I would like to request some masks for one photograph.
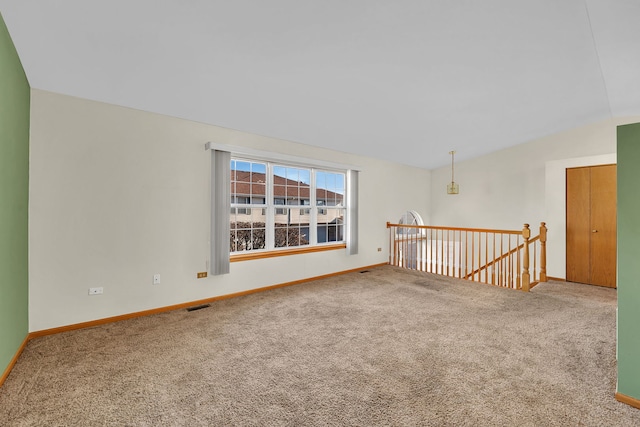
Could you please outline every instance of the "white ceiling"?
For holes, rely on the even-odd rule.
[[[457,150],[456,160],[463,160],[560,131],[610,117],[640,114],[640,0],[117,0],[0,0],[0,9],[15,44],[32,87],[198,121],[327,148],[382,158],[431,169],[449,163],[449,150]]]

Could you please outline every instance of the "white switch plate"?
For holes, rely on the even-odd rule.
[[[155,285],[160,284],[160,274],[154,274],[153,277],[153,284]]]
[[[89,290],[88,294],[91,295],[99,295],[103,294],[103,287],[96,287],[92,288],[89,288]]]

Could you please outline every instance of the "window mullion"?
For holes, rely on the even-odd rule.
[[[267,162],[266,205],[267,206],[266,213],[266,224],[265,237],[266,241],[265,244],[267,250],[273,250],[275,245],[274,244],[275,236],[274,238],[275,219],[274,186],[273,168],[271,162]]]
[[[310,204],[310,216],[309,231],[310,245],[317,245],[317,218],[316,197],[317,193],[316,188],[316,169],[311,169],[310,188],[309,202]]]

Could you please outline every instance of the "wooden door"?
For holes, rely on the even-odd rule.
[[[611,287],[616,287],[616,166],[612,165],[567,169],[566,191],[567,203],[566,258],[567,276],[568,281]]]
[[[571,282],[590,283],[590,253],[591,225],[590,217],[591,203],[591,176],[589,168],[576,168],[566,170],[566,279]]]

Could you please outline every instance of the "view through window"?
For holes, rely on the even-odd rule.
[[[332,171],[232,158],[231,163],[231,180],[230,251],[234,253],[245,251],[300,247],[345,242],[345,201],[346,181],[345,172]]]

